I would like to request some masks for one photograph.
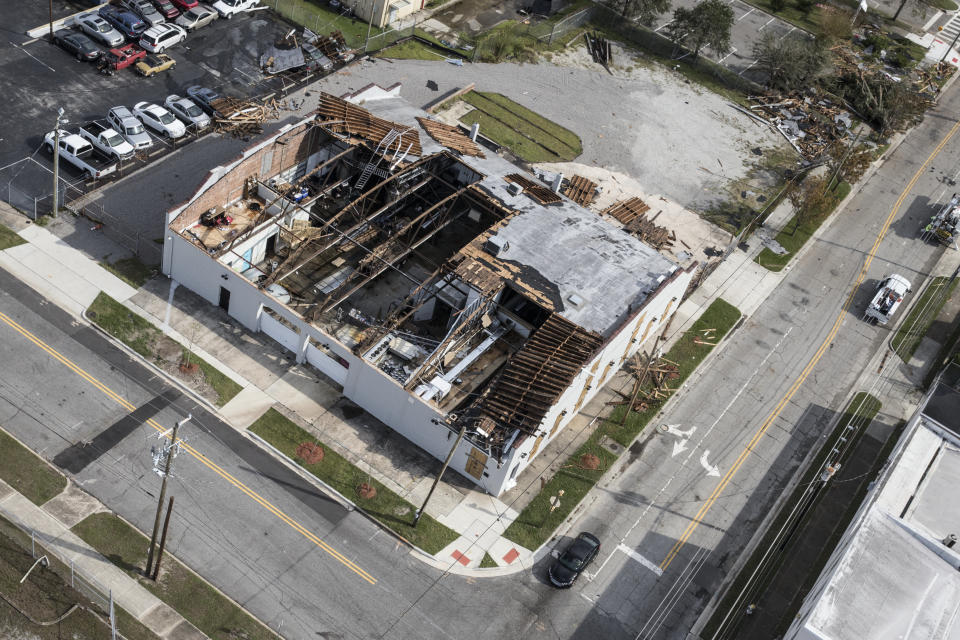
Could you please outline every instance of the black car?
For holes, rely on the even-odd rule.
[[[581,573],[594,559],[598,553],[601,545],[600,541],[593,535],[583,531],[563,552],[549,570],[549,577],[552,584],[558,587],[571,587]]]
[[[100,16],[129,39],[138,40],[143,33],[148,27],[139,17],[130,12],[111,5],[105,5],[97,12]]]
[[[216,116],[216,111],[212,108],[211,103],[220,98],[219,94],[208,88],[198,85],[194,85],[186,89],[187,96],[205,112],[212,116]]]
[[[84,61],[90,61],[98,59],[102,53],[100,49],[96,47],[92,40],[84,34],[72,31],[62,31],[54,34],[53,42],[74,56],[79,60]]]

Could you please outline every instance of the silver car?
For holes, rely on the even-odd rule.
[[[158,12],[155,6],[148,0],[121,0],[122,5],[132,12],[137,15],[146,23],[152,27],[166,22],[164,16]]]
[[[201,4],[184,12],[176,19],[175,23],[184,28],[191,31],[208,25],[219,17],[218,12]]]
[[[211,125],[211,119],[207,114],[189,98],[179,96],[175,94],[168,96],[164,103],[168,110],[181,120],[191,126],[198,130],[202,130]]]
[[[109,47],[116,47],[122,45],[125,41],[124,36],[110,25],[111,24],[95,13],[84,13],[76,17],[76,25],[86,34],[97,41]]]
[[[110,109],[107,115],[107,119],[113,128],[117,131],[138,151],[153,146],[153,140],[144,128],[143,124],[133,114],[126,106],[117,106]]]

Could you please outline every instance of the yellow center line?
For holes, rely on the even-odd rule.
[[[372,585],[377,584],[375,578],[282,511],[197,450],[181,441],[182,448],[198,461],[249,497],[304,537]],[[61,363],[80,377],[98,389],[105,395],[128,411],[134,411],[136,407],[79,366],[64,356],[5,314],[0,311],[0,320]],[[160,433],[166,433],[166,437],[170,438],[168,431],[153,419],[149,419],[145,422]]]
[[[960,127],[960,121],[957,121],[916,172],[900,195],[885,221],[871,248],[848,296],[845,301],[837,318],[830,331],[808,363],[762,425],[753,435],[736,460],[701,507],[659,566],[663,571],[667,568],[698,527],[715,502],[753,450],[756,445],[793,397],[832,343],[843,322],[845,316],[894,218],[905,199],[932,160],[938,155]]]

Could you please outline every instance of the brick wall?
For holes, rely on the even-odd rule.
[[[244,182],[252,176],[265,180],[304,160],[315,151],[324,135],[318,128],[303,124],[278,136],[270,143],[247,157],[194,200],[190,205],[181,212],[172,225],[178,231],[188,228],[196,223],[204,211],[226,205],[242,197]],[[264,171],[263,164],[265,156],[272,155],[268,170]]]

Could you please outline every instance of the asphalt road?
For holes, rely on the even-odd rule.
[[[582,596],[596,603],[597,610],[648,638],[683,638],[717,588],[807,452],[818,445],[870,357],[890,336],[890,329],[863,322],[860,317],[880,278],[897,271],[919,286],[944,249],[921,243],[917,236],[921,223],[955,190],[946,183],[960,174],[960,137],[952,137],[926,167],[921,167],[938,145],[954,131],[960,97],[955,87],[893,154],[796,265],[766,302],[733,333],[724,349],[686,385],[681,397],[657,423],[673,425],[667,434],[651,428],[634,446],[626,468],[604,484],[574,528],[598,532],[605,545],[590,581],[580,585]],[[890,226],[871,261],[871,248],[889,220]],[[869,259],[864,279],[845,306]]]

